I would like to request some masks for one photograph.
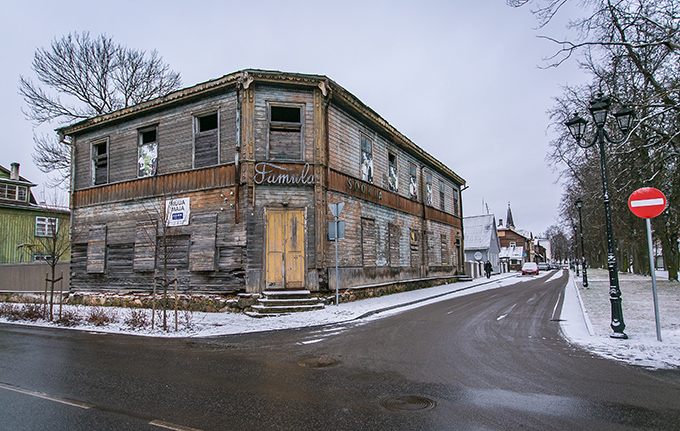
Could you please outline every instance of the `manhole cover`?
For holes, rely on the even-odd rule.
[[[386,398],[380,401],[380,404],[387,409],[393,411],[397,410],[404,411],[428,410],[433,408],[437,405],[435,401],[424,397],[418,396],[408,395],[406,396],[398,396]]]
[[[319,357],[309,358],[298,361],[298,365],[303,367],[316,368],[328,367],[338,364],[338,359],[328,356],[321,356]]]

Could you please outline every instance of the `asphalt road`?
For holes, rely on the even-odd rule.
[[[445,301],[382,318],[326,327],[202,339],[152,339],[0,324],[0,429],[5,430],[404,430],[680,430],[680,371],[650,371],[599,358],[569,345],[560,336],[558,318],[567,276],[549,283],[544,278]]]

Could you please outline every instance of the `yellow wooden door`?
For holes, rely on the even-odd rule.
[[[305,249],[304,226],[304,210],[267,210],[266,215],[266,289],[295,289],[304,287]]]

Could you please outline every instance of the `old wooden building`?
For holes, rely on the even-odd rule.
[[[361,286],[399,281],[450,277],[462,272],[463,253],[461,188],[465,180],[408,139],[349,92],[325,76],[246,69],[163,97],[60,129],[61,140],[73,148],[71,198],[74,238],[72,253],[72,290],[145,290],[151,288],[154,269],[178,268],[181,289],[196,292],[260,292],[267,289],[306,289],[315,291],[335,288],[335,247],[328,237],[329,203],[345,203],[339,219],[345,222],[345,238],[339,241],[339,287]]]

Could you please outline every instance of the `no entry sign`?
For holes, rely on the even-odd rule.
[[[629,208],[636,216],[647,219],[656,217],[662,213],[666,207],[667,201],[665,195],[657,189],[649,187],[641,188],[632,193],[628,201]]]

